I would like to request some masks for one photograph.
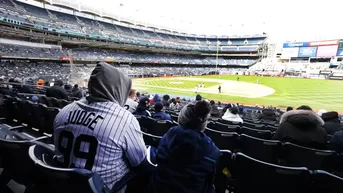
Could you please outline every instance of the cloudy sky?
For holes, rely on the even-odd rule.
[[[238,35],[259,34],[263,32],[268,33],[271,39],[277,41],[293,40],[302,41],[324,39],[332,39],[343,38],[343,25],[341,22],[343,5],[343,1],[335,0],[292,0],[282,1],[260,0],[242,0],[238,1],[226,0],[95,0],[70,0],[74,2],[78,1],[82,2],[82,6],[96,9],[100,9],[118,14],[123,19],[129,19],[137,22],[149,24],[182,31],[190,33],[210,35]],[[68,1],[66,0],[51,0],[54,1]]]

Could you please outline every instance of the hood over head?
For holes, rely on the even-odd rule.
[[[117,103],[121,106],[123,106],[127,100],[132,83],[130,78],[124,74],[120,71],[109,64],[104,62],[99,62],[95,68],[92,72],[88,83],[88,87],[90,96],[102,100],[106,100],[111,101]]]
[[[281,116],[280,123],[286,122],[286,121],[290,123],[296,127],[300,129],[312,128],[318,126],[324,125],[324,121],[318,115],[312,111],[308,110],[293,110],[285,113]]]
[[[160,96],[157,94],[155,94],[153,98],[153,102],[160,102],[161,100]]]
[[[262,113],[267,116],[271,116],[275,115],[275,112],[271,109],[266,109],[262,110]]]
[[[64,84],[62,80],[56,80],[54,83],[54,85],[59,86],[63,86],[63,84]]]

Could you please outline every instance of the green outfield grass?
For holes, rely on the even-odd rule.
[[[251,98],[232,96],[219,95],[216,93],[201,93],[202,96],[209,99],[224,101],[237,102],[245,104],[274,105],[273,106],[285,107],[290,106],[296,107],[302,105],[309,105],[316,110],[320,109],[333,110],[343,112],[343,81],[326,80],[304,79],[288,78],[270,77],[240,76],[240,81],[255,83],[258,78],[260,84],[273,88],[276,92],[273,94],[268,96],[257,98]],[[166,93],[184,96],[195,96],[194,89],[195,85],[200,82],[198,81],[178,80],[184,83],[172,83],[178,81],[171,78],[164,79],[162,78],[158,78],[154,79],[137,79],[133,81],[139,84],[139,87],[149,92],[162,94]],[[203,83],[207,86],[205,87],[218,86],[220,81],[214,82],[206,81],[206,79],[232,80],[236,81],[237,76],[223,75],[225,76],[207,76],[191,77],[194,78],[201,78]]]

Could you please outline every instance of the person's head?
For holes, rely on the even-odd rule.
[[[148,107],[149,105],[149,98],[147,97],[144,97],[140,98],[138,106],[143,107]]]
[[[72,87],[75,89],[78,89],[79,88],[78,84],[76,84]]]
[[[135,89],[131,89],[129,93],[129,96],[128,97],[132,99],[134,99],[136,96],[136,90]]]
[[[293,110],[293,107],[289,107],[291,106],[287,107],[286,111],[290,111]]]
[[[38,96],[34,95],[33,97],[32,95],[31,101],[34,103],[38,103],[39,100]]]
[[[109,64],[103,62],[99,62],[94,69],[91,74],[88,84],[89,93],[91,98],[97,99],[100,101],[109,101],[117,103],[121,106],[124,106],[129,94],[130,89],[132,84],[131,79],[120,71]]]
[[[196,101],[201,101],[202,99],[201,95],[199,94],[197,94],[196,97]]]
[[[312,111],[312,108],[306,105],[303,105],[299,107],[298,106],[297,110],[307,110]]]
[[[158,102],[156,104],[155,102],[154,110],[155,108],[155,112],[161,112],[163,108],[163,107],[162,103]]]
[[[56,80],[54,83],[54,85],[59,86],[61,86],[62,88],[63,84],[64,84],[62,80]]]
[[[136,96],[138,98],[141,96],[139,91],[138,93],[137,91]]]
[[[168,95],[164,95],[163,98],[164,101],[168,101],[170,98],[170,96]]]
[[[239,111],[238,107],[233,107],[229,109],[228,109],[231,113],[235,115],[239,113]]]
[[[328,112],[324,109],[320,109],[317,114],[318,114],[321,118],[322,114]]]
[[[213,101],[212,99],[210,102],[211,105],[214,105],[215,103],[214,99]]]
[[[337,112],[333,111],[329,112],[327,112],[322,114],[322,118],[324,121],[325,122],[333,120],[335,120],[339,121],[339,116]]]
[[[204,131],[208,118],[209,120],[210,115],[211,107],[209,103],[205,101],[198,101],[194,104],[190,104],[182,108],[179,114],[178,120],[179,124],[185,128],[186,129],[190,129],[198,131]]]

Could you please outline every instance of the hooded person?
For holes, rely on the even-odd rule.
[[[339,117],[337,112],[331,111],[333,112],[327,112],[322,114],[321,116],[324,122],[323,128],[326,130],[327,134],[332,135],[336,132],[339,131],[341,131],[343,128],[343,124],[340,122]]]
[[[228,108],[225,113],[222,117],[223,120],[225,120],[238,123],[243,123],[243,121],[241,117],[239,115],[239,109],[236,107],[231,107],[233,108]]]
[[[155,94],[153,98],[153,102],[152,100],[153,103],[161,102],[161,99],[159,95],[157,94]]]
[[[162,103],[158,102],[159,103],[155,103],[154,110],[155,108],[155,112],[152,116],[152,118],[156,119],[157,120],[167,120],[173,122],[173,120],[170,115],[162,111],[163,110],[163,106]]]
[[[269,107],[267,108],[262,110],[262,112],[260,116],[259,117],[260,120],[269,121],[276,121],[277,119],[275,112],[272,108],[273,107]]]
[[[144,165],[146,156],[146,148],[138,121],[131,113],[123,108],[131,87],[131,79],[112,66],[106,63],[98,63],[92,72],[88,83],[89,95],[64,107],[58,114],[55,119],[54,126],[54,142],[57,159],[63,167],[73,167],[82,168],[93,171],[100,175],[106,185],[111,189],[116,182],[117,182],[132,170],[136,170]],[[81,152],[87,156],[78,154],[75,152]],[[120,192],[126,191],[124,187]],[[68,146],[68,152],[65,151]]]
[[[62,88],[63,84],[63,81],[61,80],[57,80],[52,87],[47,88],[46,92],[46,96],[49,97],[53,97],[57,99],[63,99],[67,100],[68,98],[67,93],[63,87]]]
[[[210,138],[203,133],[210,115],[211,107],[209,103],[205,101],[200,101],[193,104],[188,104],[181,109],[178,120],[179,125],[170,129],[163,137],[160,142],[156,154],[156,161],[158,165],[157,169],[152,176],[146,192],[153,193],[214,193],[213,182],[215,174],[217,161],[220,156],[220,152]]]
[[[81,90],[79,88],[78,84],[75,84],[72,89],[71,91],[74,98],[75,97],[79,99],[82,98],[82,94],[83,95]]]
[[[315,148],[325,148],[327,141],[327,134],[324,128],[321,127],[324,125],[324,121],[314,112],[310,108],[306,106],[298,107],[297,110],[288,111],[282,115],[280,120],[280,124],[276,132],[273,137],[274,140],[279,140],[283,142],[289,142],[308,147]]]
[[[136,109],[133,113],[135,115],[147,116],[151,116],[151,114],[148,110],[149,106],[149,101],[150,101],[148,97],[141,97],[139,101],[138,105]]]

